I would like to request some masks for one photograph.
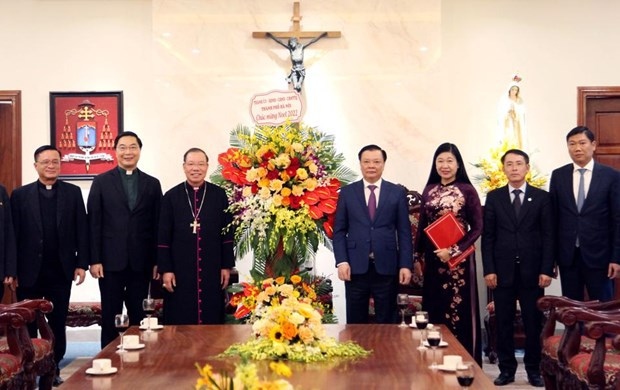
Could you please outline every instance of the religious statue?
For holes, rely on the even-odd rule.
[[[500,98],[498,113],[498,130],[500,143],[505,141],[510,145],[522,149],[526,148],[527,141],[525,123],[525,106],[522,98],[520,94],[521,90],[519,84],[522,79],[516,74],[509,84],[507,92]]]
[[[289,84],[292,84],[295,90],[300,93],[305,76],[305,68],[303,64],[304,50],[306,48],[320,39],[328,35],[328,33],[324,32],[311,40],[311,41],[304,45],[299,42],[298,38],[292,37],[288,39],[288,44],[277,38],[272,34],[268,32],[266,35],[282,46],[289,50],[292,64],[291,71],[286,79]]]

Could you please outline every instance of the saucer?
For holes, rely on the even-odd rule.
[[[118,371],[118,368],[114,367],[112,367],[109,369],[105,371],[95,371],[94,368],[90,367],[91,368],[86,369],[85,373],[91,375],[107,375],[115,373]]]
[[[413,322],[409,324],[409,327],[416,329],[417,329],[416,323],[414,322]]]
[[[440,343],[438,347],[447,347],[448,345],[448,343],[442,340],[441,342],[440,340]],[[424,341],[423,345],[426,347],[430,347],[430,346],[427,341]]]
[[[446,366],[442,364],[438,365],[437,364],[437,369],[442,370],[440,371],[451,372],[455,372],[456,370],[456,366]]]
[[[151,330],[159,330],[163,329],[164,325],[160,324],[151,327]],[[148,330],[148,326],[146,325],[140,325],[139,329],[142,330]]]
[[[124,346],[124,349],[127,350],[138,350],[144,348],[145,348],[145,344],[136,344],[138,345],[130,346]],[[120,343],[117,347],[117,349],[120,349]]]

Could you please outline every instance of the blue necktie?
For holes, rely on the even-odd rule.
[[[376,185],[369,185],[368,187],[370,191],[370,195],[368,201],[368,209],[369,215],[371,220],[374,220],[377,205],[376,198],[374,191],[377,187]]]
[[[584,174],[587,170],[584,168],[577,169],[579,170],[580,176],[578,188],[577,201],[577,208],[579,212],[580,212],[582,208],[585,201],[585,189],[584,178]]]

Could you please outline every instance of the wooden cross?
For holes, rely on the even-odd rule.
[[[194,219],[193,223],[190,224],[190,226],[193,230],[192,231],[193,234],[197,234],[197,228],[201,227],[200,226],[200,222],[199,224],[196,219],[195,221]]]
[[[341,31],[328,31],[324,32],[318,31],[301,31],[300,20],[301,22],[302,17],[300,13],[300,1],[295,1],[293,5],[293,15],[291,19],[293,23],[292,30],[284,32],[270,32],[271,35],[276,38],[286,38],[309,39],[318,37],[326,32],[326,37],[331,38],[341,38]],[[252,38],[267,38],[268,36],[266,30],[261,32],[252,32]]]

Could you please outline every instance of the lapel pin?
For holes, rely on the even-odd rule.
[[[530,202],[532,201],[532,198],[528,198],[527,201]]]

